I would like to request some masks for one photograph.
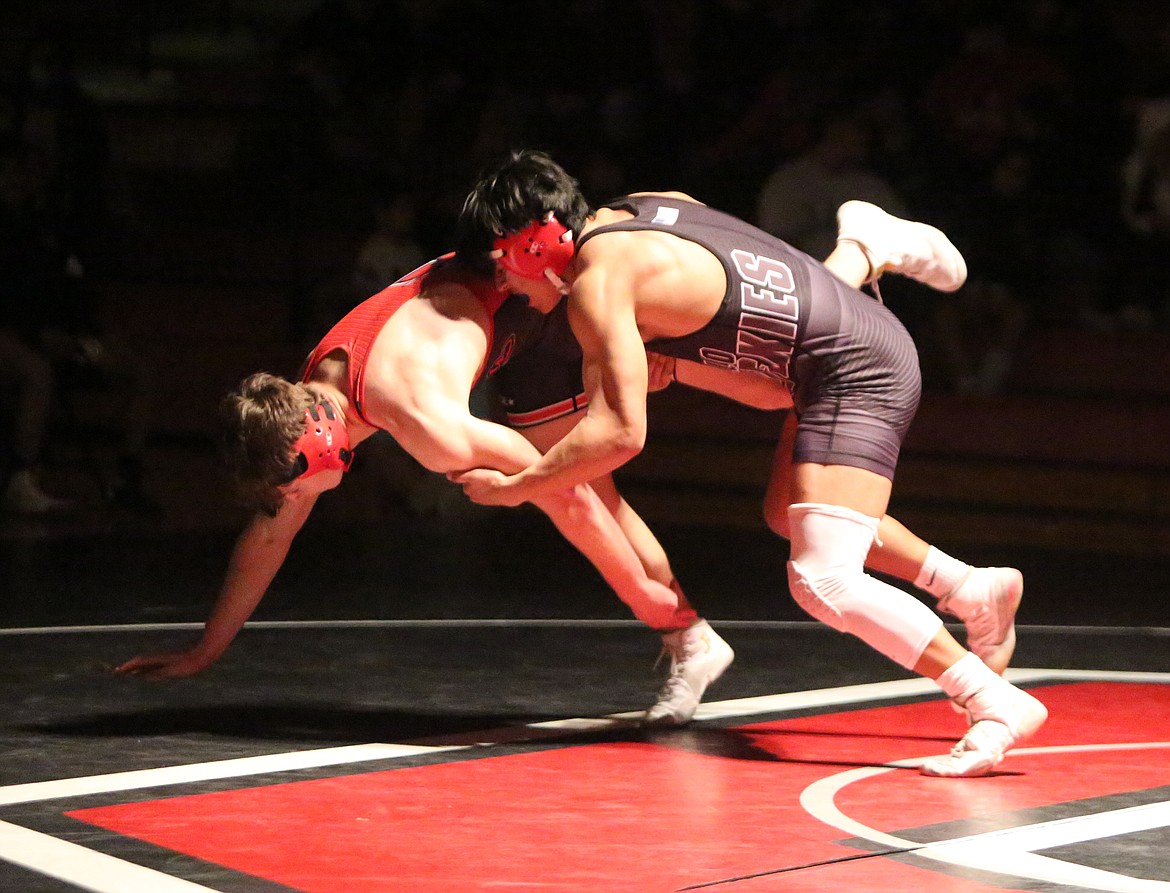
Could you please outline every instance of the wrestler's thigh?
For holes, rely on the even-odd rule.
[[[892,481],[882,475],[864,468],[845,465],[825,465],[808,462],[794,464],[792,478],[792,503],[818,503],[846,507],[874,518],[880,518],[886,513],[892,488]]]
[[[764,503],[764,515],[770,529],[782,536],[787,537],[787,508],[792,503],[793,471],[793,451],[798,423],[798,419],[795,412],[789,412],[784,421],[779,442],[774,453]]]

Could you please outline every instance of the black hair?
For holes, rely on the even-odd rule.
[[[576,179],[572,177],[546,153],[536,150],[512,150],[505,158],[482,173],[465,201],[459,216],[457,232],[457,256],[469,264],[487,255],[498,235],[518,231],[552,210],[562,224],[578,236],[591,211]]]

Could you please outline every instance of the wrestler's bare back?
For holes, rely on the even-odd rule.
[[[442,283],[409,300],[386,322],[371,348],[365,371],[365,412],[369,420],[398,439],[406,423],[432,414],[436,405],[454,401],[466,412],[468,396],[481,368],[489,346],[491,321],[487,310],[469,289],[453,283]],[[401,441],[403,446],[413,452],[412,445]]]

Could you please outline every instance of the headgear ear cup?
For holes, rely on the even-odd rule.
[[[572,260],[575,250],[572,231],[558,221],[554,213],[549,211],[542,220],[534,221],[518,231],[498,237],[493,244],[493,255],[505,269],[527,279],[538,279],[551,273],[558,281]]]
[[[297,455],[294,468],[300,472],[292,479],[307,477],[324,470],[338,470],[347,471],[352,463],[353,454],[349,447],[348,432],[331,403],[320,401],[305,411],[306,430],[292,447]]]

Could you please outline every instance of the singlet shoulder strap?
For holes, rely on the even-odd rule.
[[[602,209],[623,210],[635,215],[633,219],[596,227],[576,240],[576,250],[580,250],[581,246],[594,236],[608,232],[641,230],[646,228],[644,222],[640,220],[642,203],[646,201],[645,197],[625,196],[606,203],[601,206]]]

